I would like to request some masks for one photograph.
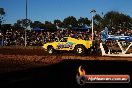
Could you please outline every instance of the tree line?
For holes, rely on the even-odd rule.
[[[47,21],[42,22],[38,21],[33,21],[30,19],[18,19],[13,25],[14,28],[21,28],[23,29],[29,26],[32,28],[37,28],[37,27],[42,29],[46,29],[55,30],[58,28],[71,28],[76,27],[78,28],[84,25],[89,26],[91,26],[91,19],[89,19],[86,17],[80,17],[78,20],[76,17],[72,16],[67,16],[69,17],[64,18],[64,20],[55,19],[53,22]],[[129,15],[121,13],[122,12],[114,11],[110,11],[104,14],[103,13],[101,14],[96,14],[94,17],[94,29],[98,31],[102,30],[102,27],[103,29],[106,25],[110,30],[123,29],[132,29],[132,19]],[[0,28],[2,24],[3,26],[4,21],[4,17],[6,13],[5,12],[3,8],[0,8]]]

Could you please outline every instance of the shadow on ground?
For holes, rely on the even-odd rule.
[[[63,60],[63,61],[57,64],[37,68],[33,68],[21,71],[17,71],[8,73],[0,74],[0,88],[8,87],[9,88],[24,88],[28,87],[43,88],[48,88],[52,87],[56,88],[59,87],[64,88],[62,87],[73,88],[132,88],[131,85],[131,81],[130,83],[122,84],[110,84],[112,83],[104,84],[86,84],[82,86],[78,85],[76,81],[76,75],[78,71],[78,68],[81,64],[84,69],[85,69],[87,75],[88,74],[129,74],[131,78],[132,74],[131,70],[132,64],[132,62],[124,61],[94,61],[76,60]]]

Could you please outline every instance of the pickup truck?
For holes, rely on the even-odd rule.
[[[92,45],[92,40],[87,40],[77,39],[70,37],[65,37],[61,38],[59,41],[59,39],[57,40],[56,38],[56,41],[48,43],[43,44],[43,48],[47,51],[49,51],[47,52],[51,54],[54,53],[56,51],[63,51],[61,50],[70,51],[74,51],[74,53],[79,54],[84,54],[88,48],[89,49]]]

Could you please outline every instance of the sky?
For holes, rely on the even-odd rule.
[[[132,10],[131,6],[132,4],[132,0],[28,0],[26,1],[28,1],[28,10],[27,8],[28,13],[27,17],[33,21],[39,21],[43,22],[45,21],[49,21],[53,22],[55,19],[64,20],[64,18],[68,17],[69,16],[73,16],[77,18],[78,19],[81,17],[87,17],[90,19],[92,18],[90,12],[93,8],[94,9],[96,10],[96,14],[100,14],[103,12],[104,14],[108,12],[109,11],[117,11],[128,15],[132,17]],[[26,17],[25,12],[26,14],[25,6],[25,2],[26,0],[5,0],[0,0],[0,8],[4,8],[5,12],[6,12],[5,21],[6,24],[13,24],[19,19],[25,19]]]

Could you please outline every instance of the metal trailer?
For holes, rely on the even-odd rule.
[[[102,42],[100,43],[100,47],[102,54],[101,52],[102,56],[113,56],[126,57],[132,57],[132,53],[127,53],[127,52],[130,48],[132,45],[132,37],[130,36],[120,36],[108,35],[108,30],[106,27],[104,31],[103,29],[101,36],[103,36],[101,38]],[[117,54],[113,53],[112,52],[111,54],[109,49],[107,54],[104,45],[103,47],[103,42],[109,41],[107,40],[111,40],[111,41],[115,40],[117,43],[121,51],[120,53],[115,53]],[[130,44],[128,45],[126,49],[125,50],[121,44],[121,41],[129,41]]]

